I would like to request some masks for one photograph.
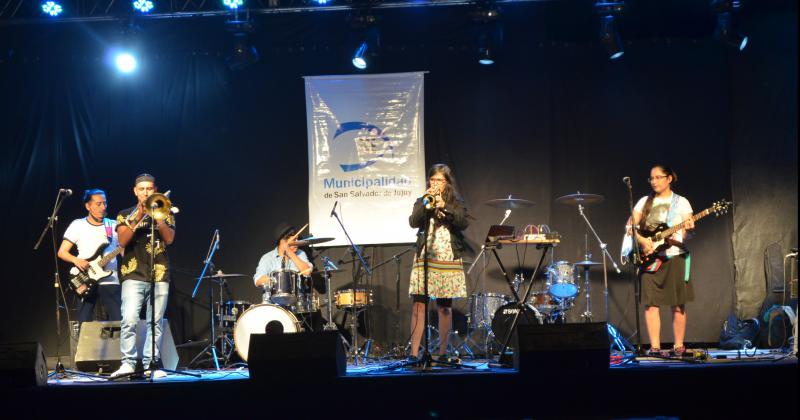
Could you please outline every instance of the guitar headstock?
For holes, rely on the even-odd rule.
[[[714,216],[719,216],[727,213],[730,208],[733,204],[733,202],[722,199],[713,203],[711,207],[711,211],[716,215]]]

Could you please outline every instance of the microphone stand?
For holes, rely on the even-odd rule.
[[[210,336],[209,344],[196,355],[187,365],[190,366],[202,355],[210,352],[213,359],[216,370],[221,370],[218,362],[219,358],[217,353],[216,344],[217,339],[215,325],[215,311],[219,311],[219,306],[215,306],[213,296],[213,285],[209,285]],[[210,247],[205,260],[204,265],[190,299],[195,299],[200,285],[205,277],[207,270],[214,265],[212,261],[214,255],[219,246],[219,230],[215,230]],[[222,286],[220,289],[220,297],[221,299]],[[220,282],[225,281],[221,277]]]
[[[354,268],[353,272],[352,303],[352,316],[355,327],[353,328],[351,340],[353,354],[354,364],[358,365],[357,315],[356,300],[356,285],[358,274]],[[334,207],[330,215],[335,217],[346,237],[351,247],[351,250],[354,255],[358,257],[367,275],[372,275],[372,270],[367,263],[358,247],[354,244]],[[355,259],[353,259],[353,263],[355,266]]]
[[[632,241],[632,247],[634,256],[631,273],[634,279],[635,314],[636,334],[636,342],[635,351],[638,356],[642,354],[639,307],[640,303],[640,291],[641,287],[638,269],[638,264],[641,260],[640,250],[638,245],[637,238],[638,227],[634,221],[634,208],[632,190],[632,185],[629,178],[625,181],[628,191]]]
[[[613,339],[614,344],[618,346],[623,353],[627,348],[632,347],[619,333],[617,329],[609,322],[608,298],[607,259],[610,260],[615,271],[620,275],[621,271],[607,249],[607,244],[602,241],[585,214],[583,205],[578,203],[578,211],[598,243],[603,255],[604,296],[605,317],[608,333]],[[589,266],[584,267],[586,277],[587,291],[587,302],[589,302],[590,297],[588,287],[589,283],[588,278]],[[591,317],[590,309],[587,304],[587,313],[589,313],[589,321]],[[587,247],[587,256],[588,254],[588,245]]]
[[[62,341],[61,328],[61,308],[66,310],[68,324],[69,322],[69,314],[65,297],[61,286],[57,252],[57,244],[56,237],[58,213],[65,199],[70,194],[65,194],[66,190],[60,189],[57,194],[53,209],[33,249],[38,250],[47,232],[50,231],[52,244],[54,263],[53,284],[55,295],[55,307],[57,339],[56,348],[56,364],[53,372],[48,375],[48,377],[55,375],[71,374],[90,377],[101,378],[101,376],[89,374],[82,372],[70,370],[66,370],[61,360],[60,350]],[[64,302],[63,307],[60,303],[60,300]]]
[[[395,349],[404,347],[401,343],[401,338],[400,305],[400,277],[401,273],[400,264],[400,257],[412,250],[416,247],[412,246],[394,255],[372,267],[373,270],[377,269],[386,264],[393,261],[396,263],[396,275],[395,279],[396,291],[396,306],[395,310],[397,319],[395,324],[396,326],[396,332],[395,336],[398,341]]]

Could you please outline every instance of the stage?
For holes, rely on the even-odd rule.
[[[302,418],[325,416],[336,418],[526,418],[558,417],[633,418],[662,416],[675,417],[740,417],[746,414],[773,418],[783,414],[796,416],[797,360],[795,356],[777,351],[757,350],[742,352],[709,349],[697,352],[695,357],[678,360],[639,357],[610,367],[606,372],[574,371],[559,372],[547,366],[516,369],[502,368],[487,360],[466,360],[462,362],[476,369],[435,367],[426,372],[398,367],[403,361],[387,360],[348,365],[346,376],[332,380],[321,380],[310,377],[289,377],[261,381],[251,380],[245,367],[219,370],[188,370],[200,377],[171,374],[155,380],[113,381],[79,376],[52,374],[47,386],[4,393],[10,404],[24,410],[28,418],[100,415],[129,417],[146,415],[148,407],[154,407],[156,416],[178,415],[184,418],[207,418],[216,416]]]

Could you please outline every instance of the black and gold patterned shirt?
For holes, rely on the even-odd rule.
[[[140,222],[132,238],[126,246],[119,267],[120,280],[131,280],[150,281],[150,266],[152,250],[150,234],[152,219],[148,218]],[[153,259],[155,271],[155,281],[169,282],[169,259],[165,244],[156,225],[155,232],[155,254]],[[126,223],[126,219],[133,212],[138,211],[136,206],[120,211],[116,219],[118,228],[123,225],[130,227],[131,222]],[[175,218],[171,213],[164,221],[170,228],[175,229]],[[134,220],[136,215],[129,219]]]

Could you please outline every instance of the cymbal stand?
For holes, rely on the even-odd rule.
[[[609,321],[608,296],[608,283],[607,278],[608,274],[607,263],[607,259],[610,260],[615,271],[620,275],[621,271],[607,249],[607,244],[602,241],[585,214],[583,205],[578,204],[578,212],[585,222],[589,230],[593,235],[597,241],[603,255],[604,294],[604,300],[605,320],[609,334],[613,339],[612,347],[617,346],[620,351],[624,351],[628,349],[633,349],[633,346],[622,337],[619,332]],[[589,267],[585,267],[585,271],[588,285],[588,273]],[[587,251],[588,254],[588,246]]]
[[[219,358],[216,345],[217,339],[215,324],[215,308],[213,296],[213,286],[209,284],[209,305],[210,319],[209,323],[210,329],[210,337],[209,344],[198,353],[188,364],[190,367],[201,356],[209,353],[214,363],[215,369],[220,371]],[[212,236],[212,242],[204,262],[204,266],[199,277],[196,285],[191,296],[192,299],[195,299],[201,282],[209,268],[213,267],[212,259],[217,249],[219,249],[219,231],[217,229]],[[222,287],[220,282],[220,298],[222,291]]]
[[[591,311],[590,274],[591,265],[583,265],[585,291],[586,303],[586,308],[585,312],[581,314],[581,316],[585,322],[592,322],[593,318],[593,315]],[[589,236],[585,235],[585,248],[584,261],[590,261],[592,255],[589,251],[588,244],[588,237]],[[606,306],[607,304],[607,298],[606,300]],[[606,313],[608,312],[606,309]]]
[[[328,302],[327,307],[327,321],[323,328],[324,331],[334,331],[339,330],[333,320],[333,306],[334,304],[332,296],[331,281],[331,275],[330,270],[336,270],[336,267],[328,257],[323,256],[324,266],[324,278]]]

